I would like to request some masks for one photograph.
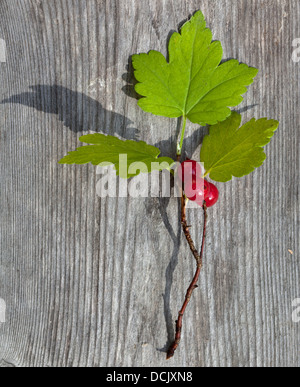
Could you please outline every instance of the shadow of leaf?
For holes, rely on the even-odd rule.
[[[100,102],[82,93],[80,93],[59,85],[36,85],[30,87],[30,91],[15,95],[3,100],[1,104],[11,103],[18,104],[30,107],[42,112],[58,115],[58,119],[68,128],[75,133],[79,133],[91,131],[117,135],[126,139],[138,139],[139,131],[131,126],[133,122],[124,116],[120,114],[104,109]]]
[[[126,67],[126,71],[127,72],[122,75],[122,79],[127,83],[122,89],[122,90],[125,94],[131,98],[138,100],[141,98],[137,92],[135,91],[135,87],[138,82],[137,81],[134,74],[134,70],[132,62],[132,55],[128,58],[128,63]]]

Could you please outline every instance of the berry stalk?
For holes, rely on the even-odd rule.
[[[178,141],[177,150],[177,156],[179,159],[182,153],[183,141],[184,141],[185,133],[187,122],[187,118],[185,115],[183,118],[183,125],[181,133],[181,138],[179,142]]]
[[[186,200],[184,194],[182,195],[181,204],[182,202],[181,209],[182,210],[181,219],[184,233],[189,244],[190,248],[197,263],[197,269],[194,277],[187,291],[186,295],[185,300],[181,309],[179,312],[178,319],[176,322],[176,330],[175,339],[169,349],[167,353],[167,360],[171,359],[174,355],[180,343],[182,330],[183,320],[184,314],[189,303],[191,299],[193,292],[198,286],[197,285],[203,264],[203,259],[206,236],[207,220],[208,220],[207,209],[205,201],[203,206],[204,214],[204,220],[203,237],[201,250],[200,255],[197,251],[189,231],[189,227],[187,223],[186,212]]]

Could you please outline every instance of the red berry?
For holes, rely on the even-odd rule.
[[[195,202],[200,206],[202,207],[205,199],[209,194],[210,192],[210,186],[208,182],[202,178],[198,178],[197,180],[191,179],[186,179],[185,183],[184,184],[184,188],[185,196],[190,200]]]
[[[202,177],[203,173],[201,165],[197,162],[193,160],[187,160],[181,164],[180,169],[179,167],[178,175],[180,182],[184,183],[186,178],[188,182],[192,177],[193,182]]]
[[[189,200],[194,201],[201,206],[203,205],[204,197],[205,197],[204,188],[204,179],[200,178],[199,177],[196,181],[192,178],[189,179],[185,178],[184,185],[184,191],[185,195]]]
[[[211,190],[210,183],[208,181],[204,180],[204,200],[209,195]]]
[[[210,190],[208,194],[206,194],[204,199],[206,203],[207,208],[214,206],[218,201],[219,197],[219,193],[218,189],[214,184],[207,182],[208,185],[209,183]]]
[[[205,199],[207,202],[207,207],[213,206],[218,200],[219,194],[217,188],[212,184],[203,179],[203,171],[201,165],[197,162],[193,160],[187,160],[182,163],[178,170],[178,180],[182,183],[185,195],[188,199],[195,202],[202,207]]]

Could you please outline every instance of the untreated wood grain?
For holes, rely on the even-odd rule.
[[[87,0],[0,0],[0,36],[7,44],[7,63],[0,63],[0,171],[1,175],[0,272],[0,296],[7,304],[7,322],[0,325],[0,366],[161,366],[165,364],[165,351],[174,336],[174,321],[194,271],[194,262],[182,234],[179,222],[179,203],[174,199],[99,199],[96,194],[97,175],[94,167],[59,166],[56,161],[76,147],[80,134],[96,131],[131,139],[141,139],[160,146],[165,155],[174,155],[177,121],[147,115],[138,108],[130,85],[130,67],[126,69],[131,54],[156,49],[166,53],[166,44],[169,33],[201,7],[215,36],[223,42],[225,58],[236,58],[260,69],[260,74],[246,96],[244,119],[267,116],[280,119],[281,127],[267,150],[268,159],[264,166],[248,177],[220,186],[221,196],[219,205],[210,211],[204,265],[199,288],[195,293],[185,318],[183,340],[176,356],[167,364],[171,366],[299,366],[299,325],[292,321],[292,300],[300,298],[299,279],[299,80],[300,64],[292,61],[292,41],[300,36],[300,0]],[[189,156],[199,157],[199,144],[206,130],[190,124],[185,149]],[[196,245],[201,243],[202,211],[190,210],[188,215]]]

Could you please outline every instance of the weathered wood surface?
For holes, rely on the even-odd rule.
[[[0,113],[1,222],[0,297],[7,303],[7,322],[0,326],[0,366],[232,366],[299,366],[299,325],[292,322],[292,300],[300,298],[299,279],[299,64],[292,62],[292,41],[300,36],[300,0],[192,0],[0,0],[0,37],[7,43],[7,63],[0,63],[1,98]],[[178,202],[174,199],[99,199],[96,194],[97,175],[93,166],[76,167],[58,166],[57,161],[76,146],[81,133],[97,131],[129,139],[138,138],[160,146],[165,155],[173,155],[177,121],[152,116],[140,111],[127,83],[126,67],[130,54],[156,49],[166,52],[166,42],[170,32],[191,14],[201,7],[215,36],[224,43],[225,58],[234,58],[260,68],[260,74],[245,99],[243,107],[253,106],[245,112],[245,118],[268,116],[281,119],[280,129],[271,145],[267,148],[268,162],[251,176],[221,186],[220,204],[210,211],[208,240],[200,288],[196,291],[184,322],[184,338],[176,357],[166,364],[164,349],[173,337],[175,319],[194,269],[194,263],[182,235],[178,221]],[[185,148],[189,155],[199,156],[195,145],[202,139],[203,129],[190,125]],[[191,210],[189,214],[196,243],[200,244],[202,211]]]

